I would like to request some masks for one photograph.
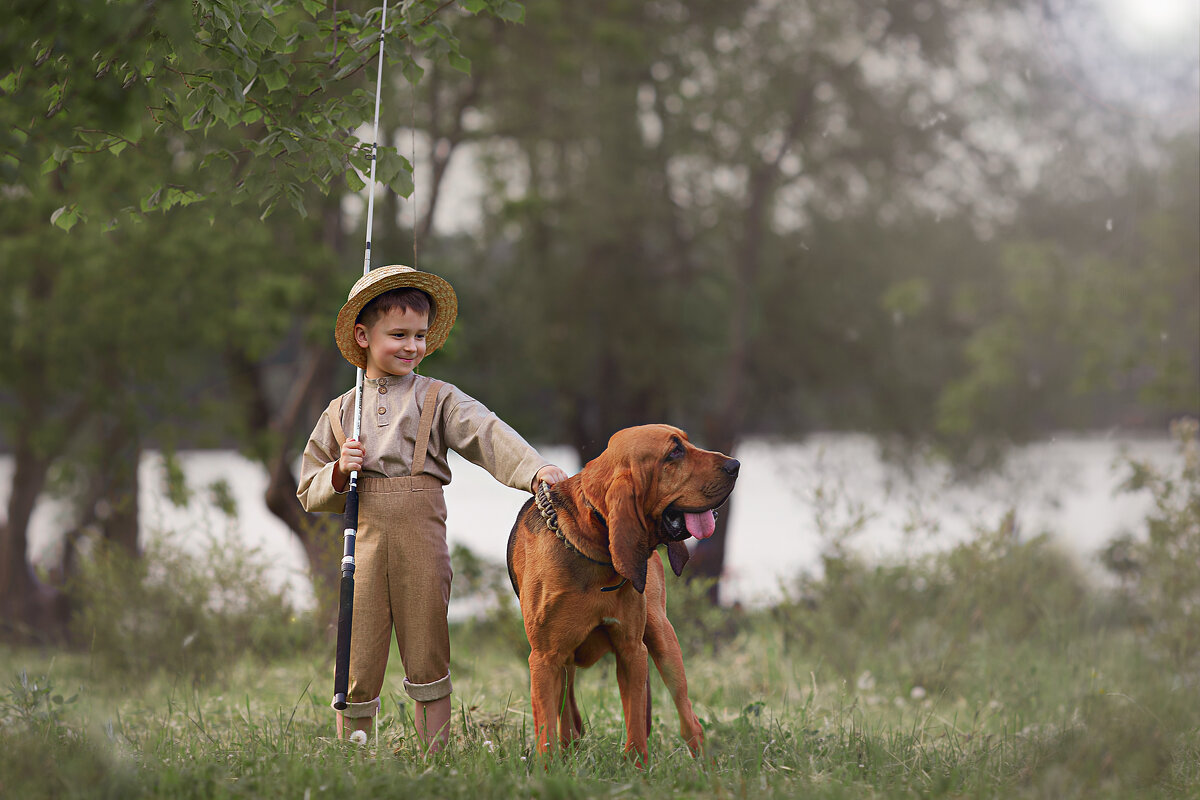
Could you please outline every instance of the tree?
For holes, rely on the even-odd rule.
[[[0,606],[10,623],[35,631],[62,620],[63,605],[31,574],[25,532],[33,504],[56,463],[79,503],[78,525],[137,553],[137,457],[150,438],[168,446],[198,431],[186,393],[210,378],[177,369],[183,358],[210,367],[213,353],[223,353],[248,422],[256,432],[253,449],[272,470],[271,507],[287,520],[291,508],[277,501],[286,478],[288,435],[323,372],[321,352],[283,412],[265,412],[260,357],[293,326],[292,304],[324,310],[336,291],[313,303],[309,286],[322,252],[311,240],[336,245],[341,224],[336,197],[325,202],[317,225],[293,221],[273,228],[227,210],[232,203],[257,202],[265,219],[282,202],[302,216],[329,191],[360,188],[370,155],[353,134],[372,111],[373,92],[364,88],[366,67],[377,55],[379,10],[305,2],[298,6],[254,0],[206,0],[186,4],[86,2],[18,4],[0,36],[2,220],[5,230],[4,295],[13,299],[0,315],[15,344],[0,362],[0,396],[13,398],[14,412],[3,416],[18,461],[7,517],[1,530]],[[388,27],[389,59],[410,80],[420,79],[417,56],[467,68],[450,27],[437,18],[449,5],[415,1],[393,11]],[[412,167],[390,146],[376,148],[379,178],[395,191],[410,192]],[[522,7],[507,0],[468,0],[462,9],[519,20]]]
[[[506,30],[489,57],[477,139],[491,187],[482,247],[470,266],[474,280],[462,306],[478,319],[469,348],[491,354],[490,386],[507,386],[507,408],[524,409],[573,443],[584,461],[599,451],[616,428],[647,421],[675,421],[706,446],[732,453],[747,433],[808,430],[820,422],[852,420],[837,404],[847,391],[869,399],[862,412],[881,428],[909,430],[922,424],[896,413],[880,413],[873,376],[848,373],[886,334],[905,281],[914,277],[845,232],[875,229],[895,234],[916,220],[960,212],[963,228],[1013,185],[1015,153],[986,132],[986,125],[1013,128],[1025,85],[993,86],[989,74],[956,69],[968,58],[1015,59],[1026,51],[1018,35],[977,25],[988,14],[1007,15],[986,1],[952,7],[830,3],[613,3],[583,12],[569,4],[540,4],[523,28]],[[717,577],[724,566],[725,514],[717,532],[694,553],[693,570]],[[813,387],[811,379],[835,369],[846,388]],[[884,332],[870,343],[842,335],[846,329]],[[858,265],[872,262],[871,272],[838,274],[833,264]],[[528,307],[518,327],[504,313]]]

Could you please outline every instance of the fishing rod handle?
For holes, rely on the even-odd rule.
[[[347,706],[347,701],[354,593],[354,553],[358,522],[358,508],[357,471],[351,474],[344,518],[344,553],[341,563],[341,573],[336,651],[333,708],[343,711]]]

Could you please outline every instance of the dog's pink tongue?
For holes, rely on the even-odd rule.
[[[685,513],[684,515],[686,528],[691,535],[698,539],[703,539],[707,538],[713,534],[715,530],[715,516],[712,510],[699,513]]]

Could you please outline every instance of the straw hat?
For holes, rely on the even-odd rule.
[[[379,295],[393,289],[409,287],[419,289],[430,295],[434,304],[434,321],[426,336],[427,354],[434,352],[444,344],[457,316],[457,297],[450,284],[438,276],[402,265],[392,265],[373,269],[357,281],[352,288],[346,303],[339,312],[335,328],[335,339],[340,351],[350,363],[364,369],[366,365],[365,351],[355,341],[354,328],[357,317],[365,305]]]

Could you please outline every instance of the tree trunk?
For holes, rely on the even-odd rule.
[[[295,383],[281,412],[273,416],[258,362],[250,360],[243,352],[232,350],[226,353],[226,361],[248,428],[253,431],[272,431],[273,450],[257,454],[268,473],[268,485],[263,497],[268,509],[288,527],[300,542],[309,560],[309,573],[318,596],[333,590],[338,571],[328,566],[329,544],[338,526],[326,515],[305,512],[296,495],[298,481],[291,468],[292,443],[302,422],[311,423],[306,414],[318,399],[323,400],[335,360],[332,348],[313,349],[303,360],[304,371]]]
[[[136,424],[119,419],[113,422],[103,437],[103,451],[108,462],[97,466],[94,491],[89,504],[84,509],[84,515],[91,518],[99,529],[103,540],[120,548],[130,557],[135,558],[141,554],[139,539],[139,470],[141,443]]]
[[[750,356],[755,343],[751,341],[752,317],[756,303],[753,293],[759,282],[762,265],[761,243],[771,210],[771,201],[780,171],[781,161],[807,124],[815,95],[815,82],[798,89],[782,145],[770,158],[762,162],[751,174],[747,190],[747,204],[743,220],[741,255],[736,264],[736,277],[730,313],[729,339],[731,345],[722,398],[717,411],[705,424],[706,446],[734,456],[737,443],[745,428],[745,387],[750,381]],[[718,517],[717,528],[713,535],[699,543],[689,563],[691,577],[717,578],[709,594],[715,604],[720,598],[720,580],[725,571],[726,536],[733,500],[732,494],[724,513]]]
[[[14,451],[15,466],[5,521],[0,527],[0,630],[5,636],[22,640],[58,638],[65,632],[65,607],[57,590],[39,580],[33,570],[28,558],[28,526],[37,500],[45,484],[51,459],[36,455],[30,444],[29,428],[23,428]]]

